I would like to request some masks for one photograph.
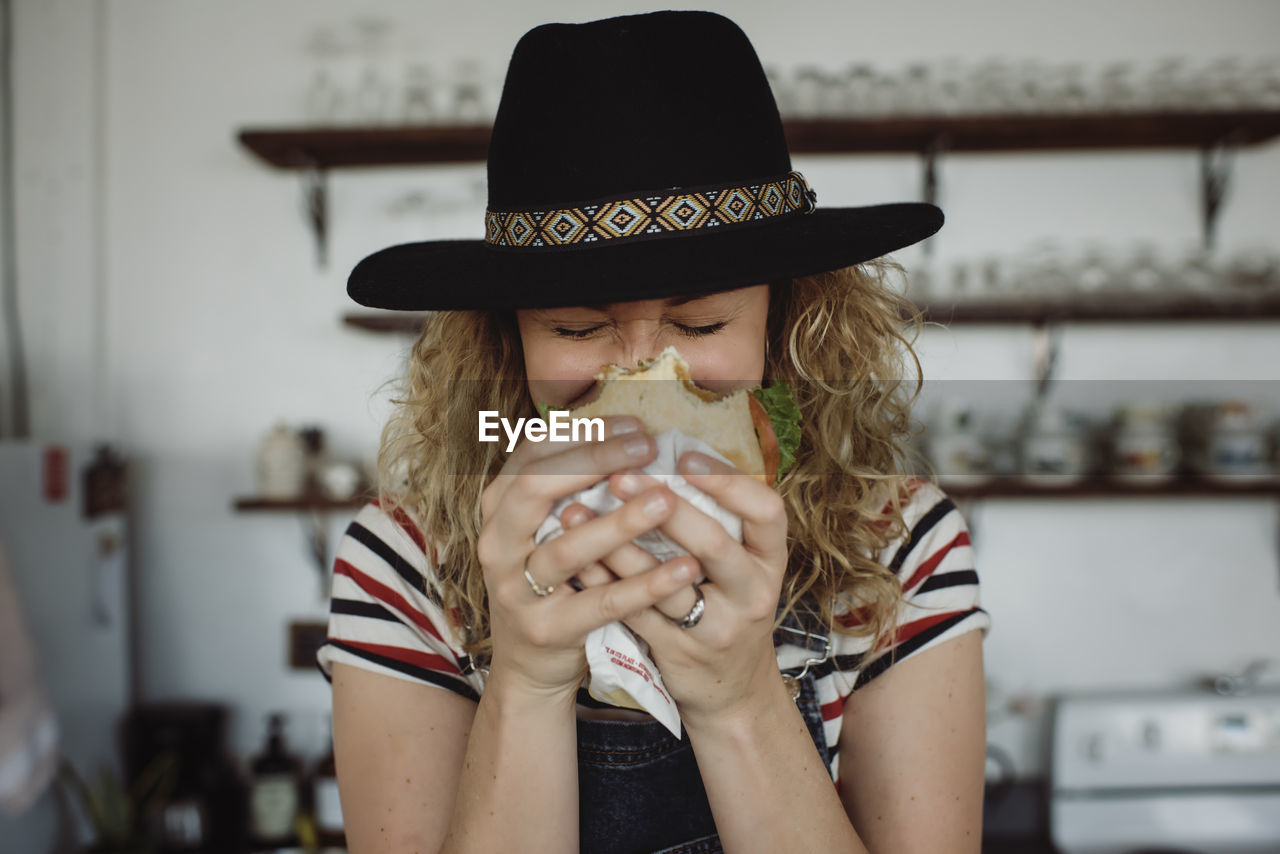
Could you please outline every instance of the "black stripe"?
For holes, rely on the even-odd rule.
[[[331,639],[325,644],[421,680],[443,687],[475,702],[479,702],[479,696],[470,685],[454,677],[354,647],[341,641]]]
[[[377,603],[335,598],[331,600],[330,614],[345,614],[395,622],[404,622],[388,609]]]
[[[437,606],[441,604],[434,591],[429,588],[423,575],[403,558],[388,544],[371,531],[358,522],[353,521],[347,529],[347,536],[364,545],[376,554],[395,570],[398,575]]]
[[[810,669],[818,679],[838,671],[848,673],[860,670],[868,653],[837,654],[825,662],[814,666]],[[980,607],[960,614],[955,620],[940,624],[941,628],[935,627],[915,637],[924,637],[919,643],[913,638],[896,648],[899,659],[903,654],[916,648],[939,633],[975,611],[985,613]],[[969,571],[958,571],[954,574],[973,574],[972,582],[977,583],[976,573]],[[885,656],[877,661],[887,662],[889,657]],[[881,667],[881,671],[890,665],[886,663]]]
[[[816,678],[821,678],[829,675],[837,671],[849,672],[858,670],[865,655],[860,653],[836,655],[826,661],[812,667],[810,672],[814,674]]]
[[[944,498],[936,504],[913,526],[909,538],[896,552],[888,568],[897,573],[903,565],[906,559],[913,549],[940,520],[956,508],[951,498]]]
[[[897,661],[903,659],[938,636],[976,613],[986,613],[982,608],[976,607],[956,615],[918,633],[870,663],[859,673],[854,687],[855,691],[863,687],[873,679],[885,671]]]
[[[950,587],[969,585],[975,585],[979,583],[978,576],[975,570],[956,570],[931,576],[917,588],[916,595],[939,589],[944,589]]]

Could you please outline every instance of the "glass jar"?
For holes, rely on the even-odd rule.
[[[1091,464],[1087,425],[1082,418],[1055,407],[1030,410],[1025,423],[1021,448],[1021,476],[1027,481],[1046,485],[1063,486],[1081,481],[1088,472]]]
[[[1135,404],[1117,409],[1112,440],[1112,463],[1111,472],[1114,477],[1139,484],[1154,485],[1172,480],[1180,460],[1180,447],[1176,437],[1171,408],[1161,405]]]
[[[1218,405],[1208,435],[1206,445],[1205,476],[1219,479],[1255,478],[1273,475],[1266,432],[1261,428],[1248,404],[1238,401],[1230,401]]]
[[[978,431],[974,414],[968,408],[945,408],[929,427],[926,437],[927,452],[932,462],[939,482],[944,485],[969,486],[985,482],[991,478],[990,451],[984,438]]]

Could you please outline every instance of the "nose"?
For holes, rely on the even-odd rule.
[[[660,354],[662,349],[655,342],[651,341],[639,346],[628,348],[621,361],[615,363],[624,367],[633,368],[640,362],[646,362],[654,359]]]
[[[619,324],[619,334],[616,340],[614,364],[630,368],[635,366],[637,362],[650,360],[656,357],[663,348],[659,339],[660,323],[656,322],[633,321]]]

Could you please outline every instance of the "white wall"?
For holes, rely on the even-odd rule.
[[[366,252],[403,239],[481,235],[481,202],[430,215],[394,216],[387,207],[413,189],[457,199],[482,172],[479,166],[345,171],[332,174],[331,264],[318,270],[300,211],[298,176],[266,168],[239,147],[234,136],[242,126],[296,124],[315,63],[305,46],[317,28],[349,29],[355,18],[386,18],[394,29],[377,67],[395,75],[416,59],[447,72],[459,58],[477,58],[498,77],[519,34],[545,20],[582,20],[646,8],[617,2],[339,2],[335,0],[226,0],[222,2],[17,0],[15,25],[20,275],[40,436],[111,439],[131,452],[135,464],[145,699],[206,698],[229,700],[238,712],[233,745],[242,754],[256,748],[263,713],[276,707],[300,710],[309,720],[304,747],[315,750],[328,689],[318,675],[284,667],[286,621],[325,613],[316,573],[305,559],[299,522],[288,516],[235,514],[230,501],[253,490],[252,460],[258,440],[275,421],[322,424],[340,455],[371,457],[386,407],[377,387],[396,372],[405,340],[344,330],[345,274]],[[986,646],[991,678],[1004,690],[1040,695],[1063,689],[1179,681],[1280,650],[1280,601],[1274,501],[1120,501],[1103,503],[990,501],[974,508],[985,601],[996,622]],[[793,2],[706,3],[740,21],[768,64],[840,66],[855,58],[885,65],[945,57],[1103,61],[1272,54],[1280,7],[1265,0],[1026,3],[1017,0],[953,3]],[[1198,238],[1195,155],[1184,152],[955,156],[944,161],[942,199],[949,223],[935,245],[940,260],[1020,249],[1045,236],[1182,246]],[[1280,378],[1277,323],[1245,325],[1071,328],[1064,337],[1064,378]],[[1026,381],[1031,377],[1031,335],[1023,329],[966,328],[928,334],[922,346],[927,377]],[[919,165],[912,157],[797,157],[825,206],[911,199],[919,193]],[[1273,240],[1280,180],[1280,143],[1242,152],[1220,232],[1224,249]],[[1040,771],[1040,719],[998,725],[992,736],[1015,749],[1022,774]]]

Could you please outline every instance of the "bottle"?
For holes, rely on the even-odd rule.
[[[323,472],[327,462],[324,431],[318,427],[312,426],[301,428],[298,432],[304,451],[304,462],[305,472],[302,494],[312,497],[324,496]]]
[[[332,720],[329,716],[328,726],[329,738],[327,751],[317,762],[312,773],[314,819],[320,845],[324,847],[345,847],[344,828],[332,738]]]
[[[250,790],[250,834],[254,850],[294,845],[298,842],[296,826],[299,811],[300,761],[288,752],[284,734],[285,715],[274,713],[269,717],[269,732],[263,752],[252,760]]]

